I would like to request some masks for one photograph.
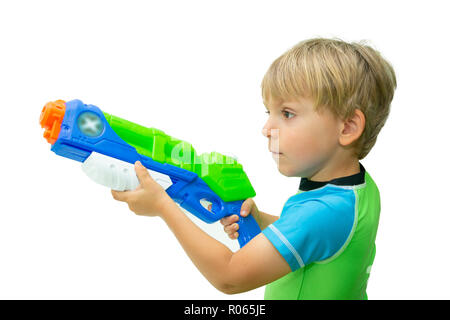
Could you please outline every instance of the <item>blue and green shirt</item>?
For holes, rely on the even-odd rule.
[[[298,193],[288,199],[284,206],[279,219],[265,229],[263,233],[288,263],[292,272],[272,283],[266,286],[265,299],[367,299],[366,289],[371,267],[375,256],[375,243],[380,211],[380,198],[377,186],[360,162],[360,172],[354,175],[339,178],[324,182],[312,181],[302,177]]]

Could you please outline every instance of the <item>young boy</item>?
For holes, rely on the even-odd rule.
[[[396,78],[392,67],[379,53],[370,47],[359,43],[347,43],[338,39],[318,39],[303,40],[274,61],[262,81],[262,93],[269,117],[262,131],[268,139],[268,147],[276,161],[280,173],[289,177],[301,177],[298,193],[287,200],[279,217],[259,211],[253,199],[247,199],[242,206],[241,214],[254,216],[263,231],[242,248],[234,253],[221,243],[205,233],[190,220],[160,186],[148,174],[145,168],[137,161],[135,168],[141,185],[134,191],[121,192],[111,191],[116,200],[127,202],[131,210],[139,215],[158,216],[165,221],[200,272],[218,289],[227,294],[240,293],[268,284],[265,293],[265,299],[367,299],[366,288],[371,266],[375,255],[375,241],[380,209],[379,191],[371,177],[359,161],[366,156],[375,143],[378,134],[386,121],[396,85]],[[225,230],[233,240],[238,237],[237,216],[230,216],[221,220]]]

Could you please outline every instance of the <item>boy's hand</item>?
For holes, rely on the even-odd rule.
[[[160,216],[164,207],[168,201],[173,201],[165,191],[163,187],[156,182],[150,175],[145,167],[138,161],[135,164],[135,170],[140,184],[134,191],[119,191],[111,190],[112,195],[115,200],[126,202],[128,205],[130,210],[138,215],[153,216]]]
[[[228,235],[230,239],[237,239],[239,235],[238,231],[239,227],[238,223],[239,217],[238,215],[233,215],[222,218],[220,221],[223,226],[224,226],[224,230]],[[259,212],[257,207],[253,199],[249,198],[244,201],[241,207],[241,211],[240,213],[242,217],[246,217],[251,213],[258,223],[259,217]]]

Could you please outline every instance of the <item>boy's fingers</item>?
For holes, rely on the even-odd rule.
[[[228,237],[233,240],[236,240],[238,238],[239,234],[238,232],[230,232],[232,233],[228,233]]]
[[[236,215],[233,215],[225,217],[221,219],[220,218],[220,223],[225,226],[229,225],[239,220],[239,217]]]
[[[120,191],[112,190],[111,188],[111,193],[114,199],[120,201],[126,202],[126,201],[128,194],[126,191]]]
[[[239,228],[239,225],[236,223],[234,223],[230,225],[226,225],[224,228],[224,230],[227,234],[231,235],[236,232]]]

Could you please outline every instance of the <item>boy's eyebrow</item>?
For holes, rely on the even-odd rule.
[[[286,102],[281,105],[282,107],[283,105],[287,107],[289,107],[295,109],[299,109],[303,107],[303,104],[300,102]]]
[[[268,105],[264,104],[265,108],[267,109],[272,108],[276,108],[280,109],[284,107],[290,108],[296,110],[301,109],[302,105],[302,104],[294,102],[288,103],[290,102],[283,102],[283,103],[272,105]]]
[[[281,103],[273,104],[268,104],[264,103],[264,106],[267,108],[265,109],[270,108],[280,108],[284,106],[287,106],[285,102]]]

